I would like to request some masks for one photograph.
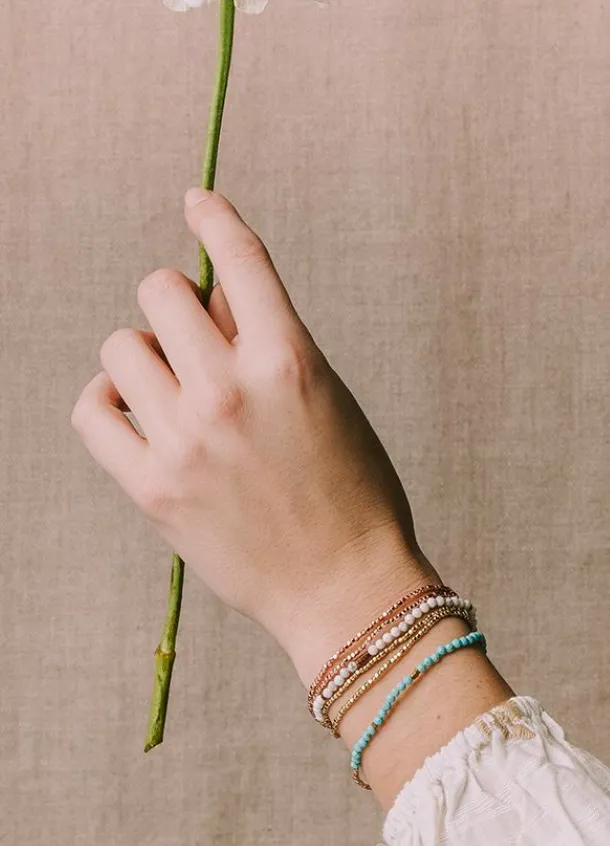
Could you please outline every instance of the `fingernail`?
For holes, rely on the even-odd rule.
[[[211,191],[203,190],[199,187],[193,187],[188,190],[185,195],[185,205],[189,207],[194,206],[210,197],[212,193]]]

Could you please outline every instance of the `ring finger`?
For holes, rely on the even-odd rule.
[[[135,417],[147,440],[152,441],[163,437],[171,424],[172,412],[179,396],[179,383],[169,367],[162,359],[155,349],[156,343],[152,335],[135,329],[127,328],[118,330],[105,341],[100,352],[101,363],[126,405]]]

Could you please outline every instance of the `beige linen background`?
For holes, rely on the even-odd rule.
[[[316,339],[359,398],[380,433],[410,494],[423,547],[450,583],[476,599],[494,658],[519,692],[537,695],[579,742],[610,762],[608,601],[610,544],[608,468],[610,129],[610,3],[573,0],[337,0],[326,9],[304,0],[272,0],[265,16],[240,18],[218,184],[264,239]],[[117,488],[90,460],[68,426],[71,404],[98,367],[98,345],[118,325],[142,325],[135,299],[136,283],[158,265],[195,271],[195,249],[181,217],[183,191],[196,181],[215,57],[216,9],[175,16],[153,0],[105,3],[4,0],[0,7],[0,207],[1,347],[0,843],[7,846],[153,846],[373,844],[381,819],[371,799],[350,785],[345,751],[309,721],[300,684],[287,660],[262,632],[220,607],[193,576],[188,581],[166,744],[146,757],[142,751],[154,652],[165,602],[169,552]]]

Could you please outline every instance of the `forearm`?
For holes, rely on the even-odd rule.
[[[363,773],[383,808],[388,809],[399,791],[426,759],[480,715],[514,694],[480,648],[462,649],[441,661],[403,697],[390,718],[367,749],[363,759]],[[440,578],[423,559],[417,562],[404,546],[401,550],[396,538],[379,538],[375,547],[368,550],[368,561],[361,558],[343,584],[337,584],[332,593],[319,596],[320,612],[311,616],[312,622],[296,621],[288,648],[301,679],[307,687],[327,658],[399,597],[431,583],[442,584]],[[355,744],[377,713],[387,693],[420,662],[442,644],[469,632],[466,621],[449,617],[441,620],[427,633],[361,698],[352,706],[340,723],[340,735],[350,749]],[[339,705],[335,704],[329,713],[332,718],[337,712]],[[372,671],[362,677],[362,682],[372,675]]]

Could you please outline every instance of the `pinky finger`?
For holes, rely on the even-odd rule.
[[[102,371],[85,387],[72,412],[71,421],[73,427],[96,462],[112,476],[131,497],[135,499],[142,480],[144,467],[148,460],[148,442],[138,434],[123,412],[125,406],[114,385],[106,373]]]

